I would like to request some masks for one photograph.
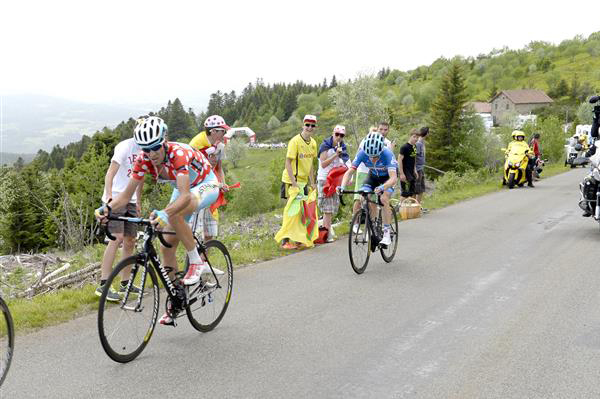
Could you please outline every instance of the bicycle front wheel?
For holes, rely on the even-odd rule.
[[[358,274],[362,274],[365,270],[369,261],[371,240],[367,217],[365,210],[363,209],[354,215],[351,222],[349,236],[348,235],[349,244],[348,248],[350,261],[353,270]]]
[[[6,303],[0,297],[0,387],[5,379],[11,363],[14,349],[14,327],[12,318],[10,312]]]
[[[393,259],[395,255],[397,249],[398,241],[398,224],[397,215],[394,207],[390,207],[391,211],[392,218],[390,226],[391,230],[390,234],[391,238],[391,244],[385,247],[380,245],[380,251],[381,255],[385,262],[390,263]]]
[[[188,305],[186,308],[188,318],[193,327],[199,331],[204,332],[210,331],[218,325],[224,316],[229,304],[232,292],[233,276],[233,267],[230,255],[224,244],[216,240],[211,240],[203,244],[205,249],[199,248],[200,255],[206,260],[213,270],[214,273],[207,273],[202,275],[199,283],[193,286],[187,287],[188,291]]]
[[[141,353],[151,338],[157,320],[159,307],[159,288],[155,272],[151,265],[140,263],[135,255],[121,261],[114,269],[106,283],[100,300],[98,312],[98,330],[101,343],[108,356],[116,362],[125,363],[133,360]],[[119,292],[121,287],[119,275],[131,267],[130,285]],[[110,288],[119,293],[121,299],[117,302],[110,302],[108,296]]]

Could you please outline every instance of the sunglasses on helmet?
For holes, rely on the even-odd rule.
[[[161,143],[157,144],[154,145],[154,146],[146,148],[142,148],[142,151],[145,153],[147,153],[159,151],[163,144]]]

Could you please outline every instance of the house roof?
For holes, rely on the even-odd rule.
[[[471,102],[467,105],[472,105],[476,113],[490,113],[492,112],[492,108],[491,103],[485,102]]]
[[[544,91],[535,89],[523,89],[519,90],[503,90],[495,95],[492,102],[501,94],[505,94],[509,100],[515,104],[547,103],[552,103],[553,101]]]

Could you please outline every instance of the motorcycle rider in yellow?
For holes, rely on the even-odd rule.
[[[517,151],[519,150],[526,154],[529,159],[531,159],[533,155],[533,152],[528,145],[525,140],[525,133],[518,130],[514,130],[511,135],[513,140],[508,145],[505,154],[507,155],[513,151]],[[526,170],[526,176],[528,183],[528,187],[534,187],[533,183],[532,172],[532,162],[528,162]]]

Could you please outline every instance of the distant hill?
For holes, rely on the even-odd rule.
[[[124,120],[144,114],[158,107],[154,105],[142,105],[138,106],[98,104],[86,103],[48,96],[30,95],[8,95],[2,97],[3,107],[2,141],[0,146],[4,152],[17,153],[37,153],[38,149],[50,150],[56,145],[62,146],[80,139],[83,134],[90,135],[106,126],[112,127]]]
[[[20,156],[26,163],[27,163],[33,160],[34,159],[36,154],[26,154],[10,153],[0,152],[0,166],[5,165],[11,165],[15,163]]]

